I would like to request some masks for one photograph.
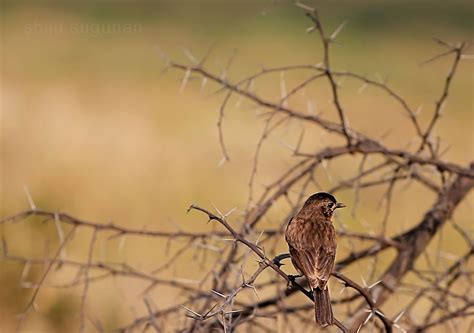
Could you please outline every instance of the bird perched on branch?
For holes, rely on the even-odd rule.
[[[336,251],[336,232],[332,222],[332,217],[336,209],[344,207],[346,205],[337,202],[334,196],[325,192],[320,192],[310,196],[306,201],[301,209],[296,215],[288,224],[285,235],[286,240],[289,245],[289,250],[292,262],[298,272],[306,277],[313,292],[315,307],[315,317],[316,323],[322,326],[333,325],[333,315],[329,292],[327,284],[329,278],[334,267]]]

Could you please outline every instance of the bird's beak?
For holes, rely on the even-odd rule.
[[[338,202],[335,207],[336,209],[341,208],[347,207],[346,206],[346,205],[342,203]]]

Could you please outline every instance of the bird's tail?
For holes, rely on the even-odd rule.
[[[333,324],[333,314],[330,297],[328,288],[326,287],[325,289],[315,288],[313,289],[313,293],[315,305],[315,319],[317,324],[321,326],[327,326]]]

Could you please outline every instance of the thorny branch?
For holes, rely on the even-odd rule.
[[[344,23],[330,35],[314,8],[298,3],[314,25],[307,30],[316,32],[322,46],[322,63],[263,68],[249,76],[233,80],[231,69],[235,53],[221,75],[206,68],[211,50],[199,61],[187,50],[191,64],[178,63],[164,57],[167,67],[183,72],[180,91],[196,78],[201,78],[203,90],[209,81],[219,86],[215,94],[224,94],[218,117],[219,143],[225,160],[230,160],[223,129],[224,112],[230,112],[230,100],[237,97],[263,110],[264,126],[252,164],[249,186],[249,198],[241,215],[236,212],[221,213],[216,206],[215,213],[196,205],[189,207],[205,214],[218,225],[209,232],[187,232],[177,225],[175,232],[124,227],[118,224],[87,221],[65,213],[38,209],[29,194],[30,209],[0,219],[0,225],[15,227],[19,224],[36,223],[56,225],[59,242],[54,252],[39,258],[11,252],[8,248],[10,235],[6,231],[3,238],[3,259],[23,267],[20,285],[34,290],[19,320],[19,328],[41,299],[42,289],[81,287],[77,326],[81,330],[129,332],[152,330],[159,332],[233,332],[318,331],[313,321],[312,295],[304,279],[296,280],[291,276],[291,265],[283,266],[288,254],[281,254],[286,223],[310,193],[323,189],[353,199],[352,220],[346,224],[338,222],[339,254],[331,285],[337,330],[355,332],[360,330],[424,332],[442,325],[462,325],[466,318],[474,315],[474,301],[472,297],[474,242],[471,230],[456,221],[450,231],[462,240],[462,251],[450,250],[445,234],[453,215],[474,186],[474,164],[464,166],[442,158],[438,142],[433,142],[434,130],[439,122],[467,47],[464,43],[454,44],[437,40],[447,50],[426,61],[426,65],[440,58],[454,56],[427,125],[418,118],[418,111],[398,92],[386,83],[349,71],[336,69],[331,57],[331,48]],[[381,91],[407,115],[410,126],[414,129],[415,149],[391,147],[382,139],[370,136],[348,124],[349,109],[341,100],[340,78],[347,78]],[[98,282],[117,279],[132,280],[140,284],[142,292],[137,296],[144,306],[111,327],[105,327],[104,318],[92,315],[88,305]],[[285,170],[261,190],[257,190],[258,168],[267,139],[291,120],[304,127]],[[157,267],[146,269],[133,262],[112,262],[97,255],[97,248],[113,240],[124,241],[131,238],[148,239],[166,246],[166,253]],[[413,182],[434,198],[430,207],[417,207],[419,214],[412,216],[407,227],[392,219],[394,209],[405,209],[393,200]],[[292,100],[311,90],[314,82],[327,83],[333,109],[338,121],[293,106]],[[365,213],[358,210],[371,189],[380,191],[385,212],[382,219],[366,221]],[[87,242],[87,252],[81,257],[68,258],[65,251],[80,229],[92,232]],[[280,74],[280,96],[276,98],[257,91],[254,82]],[[202,274],[198,280],[176,276],[174,268],[196,264]],[[336,160],[358,165],[342,177],[334,177],[331,165]],[[305,137],[312,133],[331,136],[339,145],[316,145]],[[173,293],[173,304],[156,306],[157,291]],[[291,86],[284,80],[293,73],[303,73],[307,76]],[[37,282],[31,281],[31,267],[44,267]],[[59,283],[51,278],[64,271],[74,278]],[[435,250],[430,244],[435,237],[440,245]],[[269,211],[278,208],[278,219]],[[393,301],[401,295],[406,301]],[[192,264],[186,255],[193,253]],[[428,309],[427,315],[417,315]]]

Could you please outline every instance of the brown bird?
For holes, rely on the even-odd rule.
[[[296,216],[288,223],[285,236],[286,240],[289,245],[289,250],[292,262],[298,272],[306,277],[313,292],[315,304],[315,317],[316,323],[322,326],[333,325],[333,314],[327,282],[334,267],[336,251],[336,232],[332,222],[332,217],[335,209],[345,207],[345,205],[337,202],[335,198],[330,193],[320,192],[310,196]]]

